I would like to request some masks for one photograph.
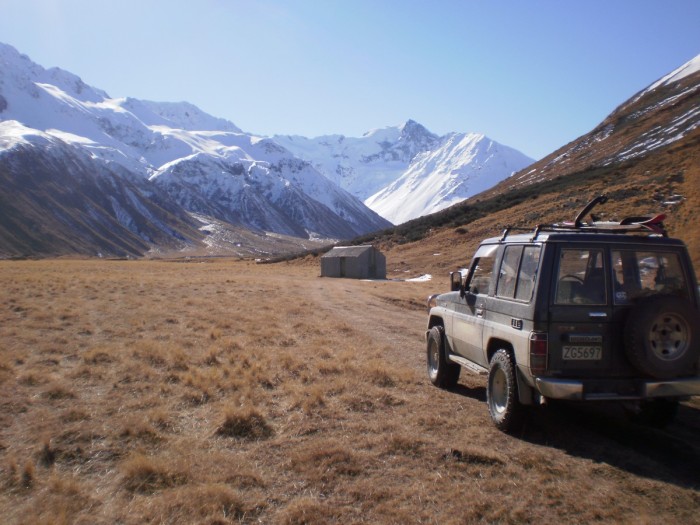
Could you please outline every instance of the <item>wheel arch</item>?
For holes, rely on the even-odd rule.
[[[429,330],[435,326],[439,326],[440,328],[441,326],[444,331],[444,320],[440,317],[436,315],[431,315],[429,319],[428,326],[427,330]]]
[[[509,342],[503,339],[497,338],[491,338],[488,343],[486,348],[487,356],[487,361],[490,362],[493,356],[497,351],[502,349],[507,351],[511,356],[514,360],[514,350],[513,345]]]

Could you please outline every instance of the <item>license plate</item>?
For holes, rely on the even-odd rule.
[[[586,346],[563,346],[563,360],[600,360],[602,357],[602,347]]]

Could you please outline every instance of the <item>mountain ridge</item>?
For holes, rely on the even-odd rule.
[[[409,119],[403,124],[372,130],[356,138],[339,135],[327,135],[310,139],[305,137],[274,135],[274,140],[301,158],[311,163],[317,170],[360,199],[369,207],[395,224],[401,223],[445,208],[493,185],[534,161],[530,158],[481,134],[452,132],[442,136],[436,135],[417,122]],[[459,145],[454,144],[454,137],[473,137],[479,136],[481,141],[469,141]],[[484,146],[499,153],[483,156]],[[425,155],[442,161],[438,164],[425,161]]]
[[[105,92],[88,86],[77,76],[56,68],[44,69],[6,44],[0,44],[0,118],[7,136],[0,137],[0,154],[7,176],[12,173],[14,152],[10,146],[19,142],[39,149],[60,143],[71,147],[58,148],[63,152],[78,150],[84,151],[83,163],[91,165],[88,171],[100,172],[105,168],[116,174],[143,179],[131,190],[139,193],[138,200],[146,200],[153,194],[173,199],[182,210],[222,220],[235,220],[237,225],[259,230],[308,238],[321,236],[331,239],[349,238],[391,225],[346,192],[334,187],[319,173],[268,139],[244,133],[231,122],[208,115],[189,103],[163,103],[126,98],[112,98]],[[204,174],[207,184],[186,184],[183,175],[189,168],[202,175],[198,159],[208,156],[211,169]],[[116,222],[124,209],[115,203],[109,211]],[[235,201],[242,205],[236,214],[224,213]],[[188,234],[181,237],[198,244],[202,239]],[[189,202],[198,202],[197,209],[185,210]],[[240,200],[230,193],[237,186],[240,190]],[[86,182],[82,177],[76,177],[71,183]],[[139,243],[139,255],[147,252]],[[123,234],[117,227],[115,235]]]

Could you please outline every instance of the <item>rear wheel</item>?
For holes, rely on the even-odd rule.
[[[432,384],[441,388],[448,389],[454,388],[458,381],[461,368],[460,366],[447,360],[444,339],[444,334],[442,326],[434,326],[429,331],[427,343],[427,369],[430,380]]]
[[[499,349],[490,360],[487,389],[487,402],[490,415],[493,422],[498,429],[505,432],[511,432],[517,429],[522,425],[525,407],[519,403],[515,366],[510,353],[504,349]]]

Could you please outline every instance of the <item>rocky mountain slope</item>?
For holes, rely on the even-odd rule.
[[[128,229],[141,219],[131,215],[110,189],[118,184],[97,185],[87,179],[86,174],[108,172],[132,184],[131,192],[141,204],[151,199],[170,200],[167,209],[177,208],[179,217],[189,212],[263,232],[292,235],[307,239],[319,237],[343,239],[387,227],[389,223],[363,205],[359,200],[331,183],[312,167],[269,140],[244,133],[230,122],[213,117],[186,103],[160,103],[121,98],[110,98],[105,92],[86,85],[79,77],[57,68],[44,69],[10,46],[0,44],[0,140],[0,162],[6,183],[0,186],[0,198],[7,202],[15,201],[10,222],[10,208],[0,208],[0,222],[20,223],[31,214],[33,208],[21,208],[20,203],[32,200],[34,207],[42,205],[38,195],[24,196],[21,181],[26,175],[18,166],[31,170],[31,163],[25,163],[33,151],[38,160],[50,153],[51,162],[46,162],[41,177],[50,179],[53,168],[55,178],[69,177],[72,191],[90,193],[98,188],[106,192],[103,201],[113,204],[101,208],[114,222]],[[71,224],[58,221],[42,225],[51,235],[22,238],[18,232],[11,239],[0,239],[3,255],[55,253],[56,245],[49,238],[80,237]],[[168,240],[149,234],[142,228],[132,232],[141,238],[140,243],[129,243],[128,254],[139,255],[147,249],[196,244],[202,235],[191,235],[189,218],[185,231],[174,230]],[[60,173],[59,166],[72,164],[72,156],[62,161],[58,157],[66,153],[80,157],[82,166],[79,173]],[[80,243],[57,253],[94,253],[105,246],[85,247]],[[118,228],[101,232],[116,246],[120,244],[123,231]],[[97,229],[95,214],[85,213],[78,222]],[[169,219],[158,214],[155,205],[153,222],[166,225]],[[122,254],[121,250],[107,251],[111,254]]]
[[[195,243],[203,236],[198,230],[199,223],[169,199],[165,193],[117,164],[96,163],[84,149],[73,146],[55,137],[23,126],[14,121],[0,121],[0,256],[78,254],[97,256],[133,256],[142,254],[155,245],[163,249],[174,249]]]

